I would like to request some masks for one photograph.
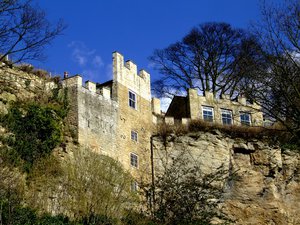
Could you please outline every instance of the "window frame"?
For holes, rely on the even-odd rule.
[[[138,182],[134,180],[134,181],[131,182],[131,187],[130,188],[131,192],[137,192],[139,187]]]
[[[229,125],[233,125],[233,115],[232,110],[228,109],[221,109],[221,121],[223,125]],[[224,123],[224,122],[223,117],[223,113],[227,115],[230,115],[230,120],[231,122],[230,124],[228,123]],[[227,117],[224,118],[226,120],[226,122],[229,118]]]
[[[130,137],[131,135],[131,140],[135,142],[138,142],[138,134],[135,130],[131,130],[131,134]]]
[[[138,168],[139,164],[139,158],[137,154],[132,152],[130,154],[130,163],[131,167],[136,168]],[[132,158],[136,157],[135,158],[135,159]]]
[[[202,106],[202,119],[207,122],[214,122],[214,108],[210,106]],[[204,118],[206,118],[204,114],[204,111],[207,111],[205,110],[210,111],[211,109],[212,115],[211,114],[212,120],[208,120]]]
[[[128,92],[128,104],[130,108],[137,109],[137,95],[134,91],[130,90]],[[133,99],[131,96],[131,95],[135,97]]]
[[[241,125],[250,126],[251,126],[251,114],[248,112],[242,112],[244,111],[240,112],[240,121]],[[249,121],[247,122],[246,120],[242,120],[242,116],[244,115],[248,115],[249,117]]]

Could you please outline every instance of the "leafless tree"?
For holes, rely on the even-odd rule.
[[[281,122],[298,140],[300,136],[300,4],[299,0],[286,0],[284,5],[273,5],[262,2],[261,10],[262,16],[262,20],[255,25],[255,33],[263,47],[261,54],[266,67],[257,67],[256,73],[248,74],[248,78],[243,87],[247,96],[260,103],[267,115]]]
[[[166,153],[161,157],[156,157],[157,163],[154,181],[149,185],[144,185],[142,188],[147,198],[151,198],[148,202],[149,208],[151,208],[153,218],[161,224],[210,224],[211,220],[216,217],[221,218],[225,221],[227,220],[225,215],[218,210],[218,205],[221,201],[224,186],[228,179],[228,169],[223,165],[205,172],[201,168],[201,163],[192,157],[190,152],[186,149],[183,151],[179,151],[178,154]]]
[[[43,49],[57,36],[61,34],[66,27],[61,20],[54,25],[49,22],[46,18],[45,12],[36,5],[33,4],[32,0],[1,0],[0,3],[0,61],[5,61],[8,55],[13,63],[20,62],[26,60],[34,60],[43,58]]]
[[[159,50],[155,50],[150,59],[156,67],[164,76],[154,84],[160,89],[166,92],[174,90],[179,90],[186,91],[187,88],[197,88],[204,93],[204,91],[212,91],[214,95],[221,94],[229,94],[232,96],[236,95],[237,85],[240,81],[245,73],[249,72],[251,68],[248,58],[255,59],[252,55],[257,51],[251,51],[251,46],[255,45],[259,47],[255,38],[242,29],[236,29],[225,23],[204,23],[194,28],[180,41],[164,49]]]

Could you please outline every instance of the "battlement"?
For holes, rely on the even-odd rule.
[[[89,92],[89,93],[101,96],[105,99],[108,100],[112,99],[111,98],[111,91],[110,87],[98,85],[95,84],[97,83],[87,80],[83,86],[83,80],[81,76],[82,75],[75,75],[64,79],[62,83],[63,87],[67,87],[70,88],[75,87],[87,93]]]
[[[138,71],[137,66],[133,61],[129,60],[127,60],[124,64],[124,59],[123,55],[117,52],[113,52],[113,78],[114,82],[117,82],[123,85],[136,93],[145,99],[149,101],[151,101],[150,79],[150,74],[144,70],[143,69],[139,71]]]
[[[206,91],[204,96],[198,95],[198,93],[196,89],[189,89],[188,91],[188,95],[194,97],[198,96],[201,102],[205,102],[209,104],[218,104],[223,105],[230,104],[244,106],[258,110],[262,109],[261,108],[258,104],[254,103],[250,103],[244,96],[240,95],[237,97],[237,101],[235,101],[231,100],[230,96],[225,94],[222,95],[221,98],[216,98],[213,94],[212,92]]]

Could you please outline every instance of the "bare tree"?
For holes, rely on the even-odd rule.
[[[54,25],[51,24],[46,18],[45,12],[37,6],[33,4],[31,0],[1,0],[0,3],[0,61],[4,61],[9,54],[13,63],[20,62],[26,60],[34,60],[43,58],[43,50],[57,35],[61,34],[66,27],[61,20]]]
[[[184,151],[180,151],[178,154],[174,155],[166,153],[163,157],[158,159],[159,160],[154,182],[152,184],[143,186],[143,191],[144,189],[147,198],[152,198],[152,201],[148,201],[148,204],[154,204],[148,207],[152,208],[152,212],[154,219],[160,222],[160,224],[210,224],[211,220],[217,218],[221,218],[225,221],[228,219],[219,211],[218,206],[222,197],[224,185],[227,181],[228,177],[228,169],[223,165],[208,172],[203,171],[199,162],[191,156],[191,153],[185,149]]]
[[[214,95],[226,93],[235,96],[237,89],[237,85],[240,81],[245,73],[249,72],[250,67],[245,60],[252,56],[256,52],[251,50],[250,46],[255,45],[259,45],[254,37],[247,34],[244,30],[236,29],[225,23],[204,23],[194,28],[180,41],[164,49],[159,50],[155,50],[150,59],[164,76],[154,84],[159,87],[159,90],[167,91],[178,90],[186,91],[187,88],[197,88],[204,93],[204,91],[212,91]]]
[[[256,36],[260,38],[259,40],[263,49],[260,53],[263,58],[264,67],[257,67],[256,73],[248,74],[248,78],[244,84],[243,88],[247,96],[261,104],[265,112],[268,116],[281,122],[298,140],[300,136],[300,5],[299,0],[286,0],[284,5],[273,5],[263,2],[261,10],[262,15],[262,19],[255,27]]]
[[[63,168],[65,170],[65,174],[63,187],[67,195],[63,200],[64,209],[73,213],[75,218],[81,218],[93,215],[103,215],[115,218],[120,218],[123,214],[126,208],[134,207],[137,202],[137,198],[136,193],[130,191],[130,186],[133,179],[128,172],[124,170],[120,163],[107,156],[97,154],[88,149],[79,149],[74,152],[74,157],[64,163]]]

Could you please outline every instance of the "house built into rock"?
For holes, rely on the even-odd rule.
[[[131,61],[124,62],[124,58],[119,52],[113,52],[113,80],[101,84],[97,84],[87,80],[84,85],[80,75],[70,77],[63,79],[63,86],[68,90],[70,101],[70,112],[68,117],[69,123],[75,132],[78,143],[89,148],[98,153],[108,155],[121,162],[125,168],[129,170],[135,177],[143,177],[144,174],[151,174],[150,147],[150,138],[154,134],[156,126],[159,122],[173,123],[177,121],[185,123],[192,119],[202,119],[213,122],[217,122],[229,125],[235,124],[258,125],[262,124],[262,113],[259,106],[246,104],[245,98],[240,98],[238,102],[232,102],[228,98],[220,99],[215,99],[211,93],[206,93],[206,96],[198,96],[197,90],[189,89],[187,97],[181,97],[175,96],[165,116],[165,120],[160,120],[163,116],[160,109],[160,100],[155,98],[151,98],[150,76],[145,70],[137,71],[137,66]]]

